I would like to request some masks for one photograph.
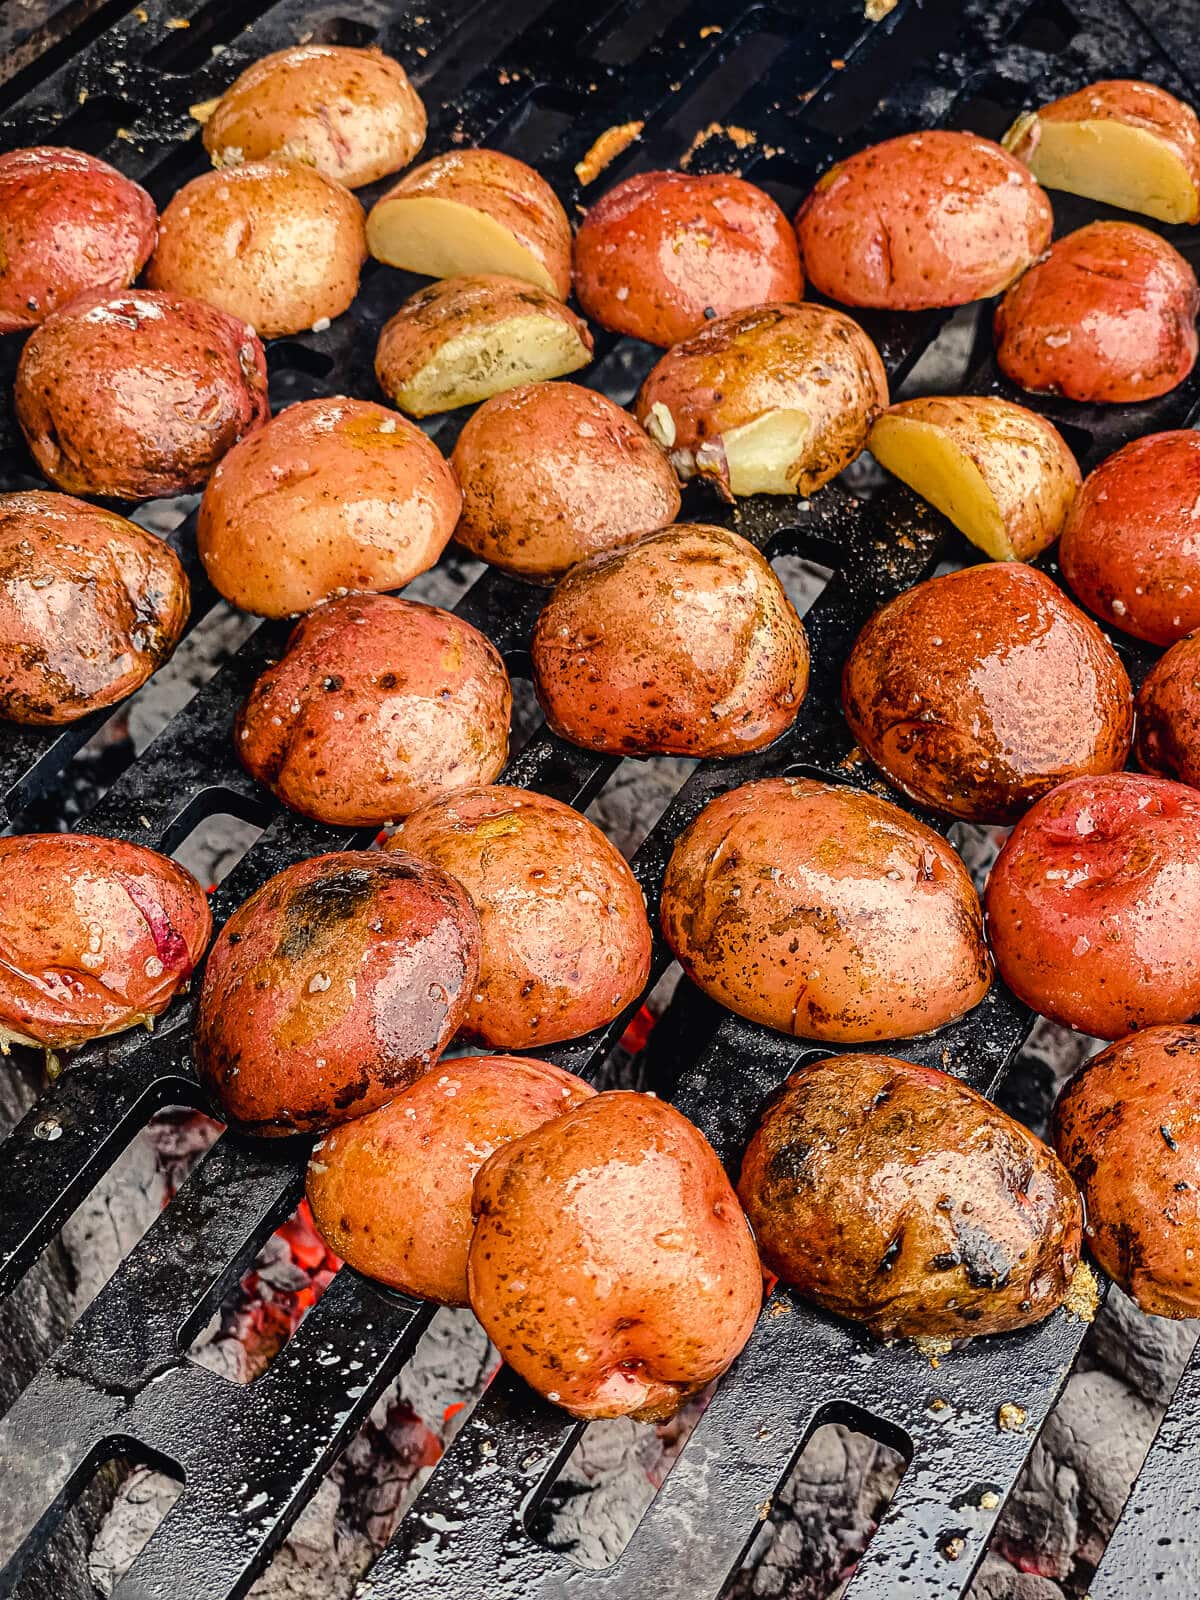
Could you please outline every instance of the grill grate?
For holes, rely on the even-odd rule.
[[[430,151],[455,143],[492,142],[533,161],[567,202],[580,197],[572,166],[607,125],[643,117],[647,132],[606,173],[597,190],[638,167],[675,164],[712,119],[751,127],[758,142],[742,151],[719,134],[693,151],[695,170],[735,166],[793,205],[833,155],[903,129],[943,121],[995,135],[1019,108],[1102,75],[1148,76],[1194,99],[1120,0],[908,0],[871,28],[858,0],[667,0],[652,10],[633,0],[599,0],[584,19],[575,0],[449,0],[427,18],[371,0],[342,8],[316,0],[153,0],[97,31],[120,6],[47,0],[42,55],[0,90],[0,145],[71,141],[104,155],[164,198],[205,163],[187,107],[218,92],[248,60],[303,37],[380,44],[404,62],[430,102]],[[857,1332],[782,1292],[774,1295],[745,1353],[722,1384],[619,1562],[587,1573],[530,1539],[525,1527],[582,1429],[503,1372],[487,1391],[364,1585],[372,1600],[440,1593],[460,1596],[717,1595],[746,1552],[773,1493],[818,1424],[842,1419],[900,1449],[910,1461],[896,1497],[847,1590],[853,1600],[960,1596],[982,1556],[997,1514],[1075,1357],[1084,1329],[1061,1316],[1025,1333],[977,1341],[935,1369],[913,1349],[871,1347]],[[94,1466],[117,1453],[157,1462],[185,1480],[182,1493],[115,1593],[119,1600],[218,1600],[245,1593],[336,1456],[413,1349],[433,1313],[343,1269],[265,1376],[247,1389],[229,1384],[182,1353],[302,1189],[303,1155],[221,1138],[0,1424],[0,1593],[10,1592]],[[798,725],[767,753],[696,769],[646,838],[633,864],[654,915],[664,861],[676,834],[712,795],[756,776],[795,771],[884,789],[854,758],[836,700],[839,663],[869,610],[962,550],[951,530],[898,485],[865,504],[835,484],[808,503],[749,501],[730,513],[693,487],[684,514],[731,523],[770,555],[798,553],[835,570],[806,619],[815,670]],[[0,1148],[0,1291],[5,1294],[154,1109],[201,1102],[188,1054],[190,1004],[180,1002],[149,1041],[127,1036],[82,1050]],[[286,632],[263,623],[86,816],[87,828],[171,850],[205,817],[227,812],[266,829],[213,897],[217,921],[289,860],[365,839],[282,813],[241,771],[229,740],[234,710]],[[1092,1591],[1094,1598],[1199,1591],[1194,1487],[1169,1488],[1187,1437],[1200,1366],[1186,1375],[1157,1445]],[[680,1078],[675,1099],[733,1164],[764,1095],[814,1049],[727,1015]],[[273,406],[320,393],[370,393],[376,328],[415,284],[372,263],[351,316],[269,349]],[[994,1089],[1029,1029],[1030,1017],[1000,985],[971,1016],[895,1052]],[[1154,405],[1105,409],[1037,401],[1067,432],[1086,468],[1136,434],[1187,423],[1200,398],[1199,376]],[[106,713],[63,732],[8,729],[0,757],[0,800],[11,818],[56,783]],[[504,777],[585,806],[616,767],[539,731]],[[517,675],[543,593],[487,572],[457,608],[493,638]],[[654,357],[646,347],[601,334],[585,381],[626,402]],[[896,384],[932,340],[942,317],[865,316]],[[597,1071],[621,1027],[542,1052],[583,1075]],[[0,416],[0,471],[5,489],[33,482],[9,409]],[[217,599],[196,570],[190,518],[171,537],[193,569],[195,625]],[[1059,233],[1100,210],[1055,195]],[[1008,392],[983,351],[967,386]],[[995,1412],[1009,1399],[1026,1410],[1022,1431],[1000,1431]],[[1162,230],[1194,259],[1200,247],[1181,230]],[[10,339],[0,351],[6,387],[17,359]],[[448,449],[457,418],[428,429]],[[1146,660],[1124,650],[1135,677]]]

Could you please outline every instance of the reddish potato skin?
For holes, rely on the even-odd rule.
[[[1159,235],[1130,222],[1097,221],[1062,238],[1008,290],[995,313],[994,332],[997,361],[1005,376],[1023,389],[1085,402],[1136,402],[1150,399],[1173,390],[1191,371],[1197,356],[1196,314],[1200,306],[1200,289],[1189,263]]]
[[[471,1306],[505,1360],[534,1388],[575,1416],[590,1418],[629,1415],[646,1422],[671,1417],[685,1400],[727,1369],[750,1337],[761,1305],[762,1275],[749,1227],[723,1169],[707,1140],[677,1110],[649,1095],[613,1091],[596,1096],[498,1150],[481,1168],[474,1186],[475,1229],[467,1261]]]
[[[803,265],[812,286],[843,304],[909,310],[957,305],[996,294],[1014,280],[1049,245],[1053,220],[1050,203],[1025,166],[998,145],[971,133],[925,129],[859,151],[824,174],[799,211],[795,221]]]
[[[471,1205],[474,1178],[484,1160],[500,1147],[596,1094],[585,1082],[548,1063],[503,1055],[453,1059],[426,1073],[384,1108],[329,1131],[314,1148],[307,1175],[307,1195],[317,1229],[334,1253],[356,1270],[401,1292],[446,1305],[468,1305],[467,1260],[473,1225]]]
[[[1062,1091],[1053,1114],[1052,1134],[1058,1153],[1082,1191],[1086,1204],[1088,1245],[1102,1268],[1149,1314],[1174,1318],[1200,1316],[1200,1027],[1160,1025],[1121,1040],[1090,1059]]]
[[[1064,578],[1081,601],[1102,619],[1125,632],[1155,644],[1170,645],[1200,625],[1200,523],[1196,520],[1200,496],[1200,436],[1188,429],[1146,436],[1131,442],[1106,459],[1086,479],[1061,537],[1059,555]]]
[[[1146,772],[1200,789],[1200,631],[1174,644],[1153,667],[1143,681],[1137,697],[1135,749],[1139,765]]]
[[[851,731],[869,756],[904,794],[943,813],[976,821],[1012,822],[1033,802],[1070,777],[1119,769],[1128,755],[1132,734],[1132,690],[1121,662],[1098,628],[1040,571],[1017,562],[981,564],[918,584],[881,608],[861,630],[843,672],[843,706]]]
[[[794,722],[808,686],[809,654],[805,631],[772,567],[752,545],[730,530],[696,524],[679,524],[579,564],[562,580],[538,618],[531,646],[537,694],[554,732],[584,748],[621,755],[671,754],[721,758],[751,752],[773,742]]]
[[[458,794],[420,809],[399,828],[388,845],[432,861],[461,882],[479,913],[482,943],[479,980],[463,1024],[465,1035],[493,1048],[528,1048],[580,1036],[611,1021],[642,992],[649,974],[651,936],[641,891],[625,859],[594,825],[570,806],[531,791],[494,786]]]
[[[982,912],[961,859],[940,836],[886,801],[857,790],[796,777],[753,782],[711,801],[679,838],[664,878],[661,915],[664,935],[689,977],[711,997],[741,1015],[789,1035],[849,1043],[908,1037],[937,1028],[978,1004],[991,984],[992,969],[982,935]]]
[[[105,162],[73,149],[35,146],[0,155],[0,334],[32,327],[80,293],[92,290],[118,290],[132,283],[155,247],[157,213],[150,194]]]
[[[607,328],[666,348],[697,332],[707,319],[768,302],[800,300],[804,287],[796,239],[784,213],[764,191],[733,174],[693,175],[671,170],[634,175],[614,186],[589,209],[574,241],[574,286],[584,313]]]
[[[66,724],[123,698],[142,685],[175,648],[189,613],[189,582],[177,555],[164,541],[118,515],[70,497],[40,490],[0,496],[0,715],[21,723],[40,725]]]
[[[1063,1302],[1080,1259],[1082,1217],[1079,1196],[1052,1150],[1009,1116],[955,1078],[936,1070],[882,1055],[848,1054],[806,1065],[791,1076],[771,1100],[745,1154],[738,1189],[765,1265],[803,1295],[835,1314],[863,1322],[876,1338],[969,1337],[1018,1329],[1045,1318]]]
[[[25,344],[18,366],[15,393],[17,417],[39,469],[54,484],[67,492],[135,500],[178,493],[201,486],[230,447],[266,422],[268,410],[265,352],[253,329],[201,301],[143,290],[114,295],[106,291],[79,297],[46,319]]]
[[[1183,1022],[1200,1011],[1200,795],[1182,785],[1128,772],[1066,782],[1032,808],[1014,829],[992,869],[985,898],[989,938],[1001,975],[1019,998],[1053,1021],[1110,1040],[1155,1024]]]
[[[398,853],[349,851],[298,861],[268,881],[233,914],[215,941],[203,977],[193,1050],[199,1076],[228,1120],[243,1132],[270,1137],[317,1131],[378,1109],[431,1067],[459,1027],[478,972],[479,929],[476,915],[463,889],[439,869]]]
[[[117,840],[78,834],[29,834],[0,839],[0,1039],[17,1037],[54,1051],[125,1030],[160,1014],[191,975],[211,936],[212,922],[207,899],[199,884],[177,863],[143,847]]]

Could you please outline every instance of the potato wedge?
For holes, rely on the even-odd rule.
[[[1191,108],[1157,85],[1135,80],[1107,80],[1096,83],[1016,119],[1002,140],[1004,147],[1026,164],[1040,184],[1149,216],[1166,223],[1194,223],[1200,219],[1200,122]]]
[[[565,301],[571,286],[571,230],[566,214],[552,189],[531,167],[501,152],[482,148],[445,153],[408,172],[371,210],[367,223],[368,248],[373,256],[391,266],[437,278],[493,273],[522,278]]]
[[[408,299],[382,329],[376,355],[376,375],[380,386],[402,411],[421,417],[482,401],[519,385],[561,377],[589,363],[594,343],[586,323],[554,296],[522,279],[492,274],[442,279]]]
[[[945,515],[973,543],[994,560],[1028,560],[1053,543],[1061,531],[1081,483],[1080,468],[1054,425],[1023,407],[994,396],[920,397],[891,406],[874,424],[866,445],[877,461]]]

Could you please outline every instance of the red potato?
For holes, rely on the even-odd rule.
[[[1200,789],[1200,630],[1171,646],[1148,673],[1137,695],[1135,747],[1138,761],[1144,771]]]
[[[1200,795],[1180,784],[1125,772],[1066,782],[1032,808],[1016,826],[992,869],[985,900],[989,938],[999,971],[1017,997],[1053,1021],[1109,1040],[1154,1024],[1186,1021],[1200,1010]]]
[[[1190,374],[1197,356],[1196,314],[1200,306],[1200,289],[1189,263],[1161,237],[1135,224],[1101,220],[1061,238],[1007,293],[995,312],[994,327],[997,361],[1005,376],[1024,389],[1086,402],[1139,402],[1170,392]]]
[[[194,1056],[199,1078],[220,1105],[223,1117],[244,1132],[270,1137],[317,1131],[376,1110],[428,1070],[458,1030],[478,974],[479,923],[463,888],[439,869],[398,852],[347,851],[296,862],[269,880],[232,915],[215,941],[205,971],[197,1014]]]
[[[155,247],[157,212],[149,194],[110,165],[80,151],[54,147],[32,147],[0,155],[0,334],[35,326],[81,292],[121,289],[132,283]]]
[[[495,1150],[595,1095],[583,1081],[549,1063],[502,1055],[452,1059],[425,1074],[382,1109],[331,1130],[314,1147],[307,1174],[307,1195],[317,1230],[337,1256],[357,1270],[404,1293],[446,1305],[468,1305],[467,1262],[472,1230],[472,1188],[478,1169]]]
[[[17,835],[0,840],[0,1050],[17,1041],[55,1051],[125,1030],[158,1016],[188,979],[207,946],[213,923],[204,890],[181,866],[154,851],[119,840],[70,833]]]

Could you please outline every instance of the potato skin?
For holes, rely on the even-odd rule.
[[[497,1149],[595,1094],[582,1080],[546,1062],[501,1055],[452,1059],[425,1073],[388,1105],[328,1132],[314,1147],[307,1174],[307,1195],[317,1229],[334,1253],[357,1270],[404,1293],[446,1305],[468,1305],[467,1260],[473,1225],[471,1206],[474,1179],[483,1161]]]
[[[1015,827],[992,869],[985,896],[989,940],[1001,975],[1021,1000],[1052,1020],[1108,1040],[1155,1024],[1184,1022],[1200,1010],[1200,795],[1182,785],[1127,772],[1066,782],[1032,808]]]
[[[1174,644],[1149,671],[1137,694],[1135,747],[1139,766],[1146,772],[1200,789],[1200,630]]]
[[[843,707],[852,732],[869,757],[904,794],[945,814],[983,822],[1009,822],[1068,777],[1115,771],[1126,762],[1132,735],[1132,691],[1122,663],[1099,629],[1042,572],[1020,563],[985,563],[922,582],[882,607],[864,626],[844,666]]]
[[[25,343],[17,370],[15,401],[18,420],[39,469],[53,484],[67,492],[135,500],[178,493],[202,486],[224,454],[240,439],[260,428],[269,416],[265,351],[251,328],[215,307],[183,297],[136,288],[116,295],[106,290],[80,296],[47,318]]]
[[[1133,223],[1099,220],[1063,237],[1008,291],[995,311],[994,330],[997,362],[1006,377],[1023,389],[1088,402],[1137,402],[1163,395],[1185,380],[1197,356],[1196,314],[1200,306],[1200,290],[1189,263],[1161,237]]]
[[[211,582],[226,598],[246,610],[271,617],[291,616],[345,590],[379,591],[401,587],[435,563],[452,534],[462,499],[453,470],[419,428],[389,408],[367,401],[334,397],[301,402],[284,410],[262,431],[231,452],[214,474],[201,503],[197,527],[197,546]]]
[[[28,725],[66,724],[130,695],[167,659],[177,644],[189,612],[189,580],[176,554],[164,541],[116,514],[67,496],[39,490],[0,496],[0,716]]]
[[[1063,1089],[1053,1113],[1052,1134],[1058,1153],[1082,1191],[1086,1204],[1088,1245],[1102,1268],[1149,1314],[1186,1319],[1200,1314],[1200,1043],[1200,1027],[1160,1025],[1121,1040],[1090,1059]]]
[[[1158,645],[1170,645],[1200,625],[1200,549],[1193,512],[1200,501],[1200,437],[1190,430],[1177,430],[1138,438],[1108,457],[1087,478],[1063,534],[1059,555],[1064,578],[1081,601],[1100,617],[1125,632]]]
[[[506,760],[512,693],[502,659],[487,637],[449,612],[386,595],[348,595],[322,605],[301,620],[291,634],[284,657],[259,677],[237,717],[234,744],[246,769],[287,805],[314,819],[339,826],[379,825],[403,816],[446,793],[492,780]]]
[[[1017,1329],[1044,1319],[1064,1301],[1080,1258],[1082,1217],[1079,1197],[1053,1151],[1016,1121],[960,1081],[940,1071],[880,1055],[846,1054],[806,1065],[791,1076],[770,1101],[745,1154],[738,1189],[766,1266],[824,1309],[864,1324],[877,1339],[937,1337],[965,1338]]]
[[[408,817],[387,844],[436,863],[464,886],[479,915],[482,939],[479,979],[463,1023],[464,1035],[494,1049],[524,1049],[580,1036],[610,1022],[643,991],[648,976],[652,941],[642,893],[626,861],[601,831],[572,807],[534,792],[502,785],[461,792],[430,804]]]
[[[650,1095],[611,1091],[596,1096],[498,1150],[481,1168],[473,1189],[476,1224],[467,1262],[471,1306],[503,1357],[536,1390],[577,1417],[591,1418],[629,1415],[644,1421],[662,1420],[731,1365],[752,1332],[762,1302],[761,1272],[750,1229],[717,1157],[700,1132],[675,1109]]]
[[[891,804],[865,792],[801,778],[774,778],[745,785],[710,802],[677,841],[662,886],[662,925],[665,936],[689,977],[710,996],[742,1016],[799,1037],[849,1043],[899,1038],[930,1031],[970,1010],[988,991],[993,970],[982,937],[982,913],[971,881],[957,854],[941,837]]]
[[[735,175],[657,171],[634,175],[615,185],[588,210],[574,241],[575,290],[585,313],[604,327],[664,347],[678,343],[700,329],[706,319],[770,302],[800,300],[804,286],[795,236],[782,210],[764,191]]]
[[[540,583],[554,580],[579,561],[675,520],[681,503],[678,481],[664,454],[627,412],[602,394],[568,382],[525,385],[487,401],[467,420],[451,458],[463,487],[463,508],[455,538],[475,555],[509,572]]]
[[[119,840],[71,833],[18,835],[0,839],[0,1042],[16,1039],[56,1051],[129,1029],[161,1013],[190,977],[211,936],[212,920],[204,890],[185,869],[154,851]]]
[[[795,720],[807,688],[810,654],[803,625],[769,563],[752,545],[730,530],[698,524],[678,524],[580,564],[561,580],[538,619],[531,646],[536,689],[550,726],[561,736],[588,749],[623,755],[733,756],[760,749],[778,738]]]
[[[1049,245],[1053,219],[1049,202],[1024,165],[994,142],[969,133],[938,129],[907,134],[864,149],[825,172],[795,217],[803,266],[813,287],[843,304],[905,310],[953,306],[994,295],[1012,283]]]
[[[216,168],[274,156],[305,164],[350,188],[362,187],[411,163],[425,141],[426,108],[399,63],[373,47],[365,49],[325,44],[306,44],[272,53],[251,64],[228,88],[204,126],[203,143]]]
[[[263,338],[296,333],[342,314],[354,299],[366,251],[363,207],[345,187],[312,168],[285,161],[261,161],[198,176],[178,191],[161,215],[158,244],[145,279],[151,288],[204,300],[251,325]]]
[[[439,869],[398,852],[346,851],[297,862],[275,875],[234,912],[215,941],[206,967],[197,1015],[193,1055],[201,1081],[219,1104],[224,1117],[242,1131],[268,1137],[318,1131],[377,1109],[431,1068],[460,1025],[478,971],[479,925],[463,889]]]

